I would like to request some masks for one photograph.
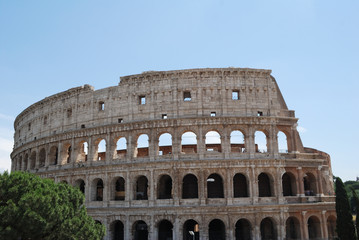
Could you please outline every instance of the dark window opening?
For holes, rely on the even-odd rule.
[[[257,116],[263,116],[263,112],[262,111],[258,111],[257,114]]]
[[[115,200],[121,200],[121,201],[125,200],[125,182],[124,178],[120,177],[121,178],[118,178],[115,184]]]
[[[185,199],[198,198],[198,182],[197,177],[192,174],[188,174],[183,178],[182,191],[182,198]]]
[[[100,178],[97,182],[96,187],[96,197],[95,201],[103,201],[103,191],[104,187],[103,182]]]
[[[277,239],[276,233],[275,230],[274,225],[271,219],[267,218],[263,219],[260,225],[261,239],[264,240],[270,240]]]
[[[105,103],[103,102],[99,102],[99,111],[104,111],[105,109]]]
[[[114,222],[113,222],[111,231],[113,236],[112,239],[115,240],[124,240],[124,225],[121,221],[117,220]]]
[[[270,197],[272,196],[271,191],[271,185],[270,180],[267,174],[263,173],[261,173],[258,177],[258,181],[259,197]]]
[[[241,220],[238,220],[235,226],[235,234],[236,240],[251,240],[252,238],[251,230],[251,226],[248,220],[244,219],[239,219]]]
[[[167,114],[162,114],[162,119],[167,119]]]
[[[173,238],[173,232],[172,234],[173,227],[172,223],[166,220],[162,220],[159,224],[158,231],[158,240],[172,240]]]
[[[44,125],[47,125],[47,116],[45,116],[44,119]]]
[[[223,180],[222,179],[218,174],[211,174],[207,179],[207,192],[208,198],[224,198]]]
[[[243,174],[239,174],[239,173],[235,175],[233,179],[233,183],[234,197],[237,198],[244,197],[248,197],[247,181],[245,176]]]
[[[82,123],[81,128],[85,128],[85,124],[83,124]]]
[[[215,219],[210,222],[208,230],[209,232],[209,240],[223,240],[227,239],[224,237],[226,236],[225,231],[225,227],[224,223],[220,220],[219,219]]]
[[[211,112],[210,115],[211,117],[215,117],[216,116],[216,112]]]
[[[183,226],[183,240],[199,240],[199,227],[198,223],[194,220],[190,219],[185,222]]]
[[[191,97],[191,92],[187,91],[186,90],[183,94],[183,100],[186,101],[191,101],[192,100]]]
[[[123,123],[123,119],[121,118],[119,118],[118,121],[118,123]]]
[[[172,197],[172,181],[171,177],[167,175],[162,175],[159,181],[158,188],[158,199],[171,199]]]
[[[148,238],[148,228],[147,224],[143,221],[138,221],[134,224],[133,228],[134,236],[134,240],[147,240]]]
[[[31,123],[29,123],[28,126],[28,131],[32,130],[31,129]]]
[[[147,200],[148,198],[148,192],[147,194],[148,188],[148,181],[146,177],[144,176],[142,176],[138,178],[136,184],[136,189],[135,200]]]
[[[70,118],[72,115],[72,109],[67,109],[67,118]]]

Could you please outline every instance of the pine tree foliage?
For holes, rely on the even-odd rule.
[[[337,178],[335,183],[336,189],[336,202],[337,222],[336,220],[337,227],[337,231],[339,239],[344,240],[356,240],[355,231],[353,220],[349,203],[348,196],[343,183],[341,179]]]
[[[49,179],[43,179],[33,174],[22,172],[14,172],[10,174],[6,172],[0,175],[0,239],[18,239],[67,240],[97,240],[102,239],[105,233],[105,227],[95,222],[87,213],[84,204],[84,196],[79,189],[73,187],[63,183],[54,183],[54,181]]]
[[[355,203],[355,208],[356,218],[355,225],[357,238],[359,238],[359,198],[356,192],[355,193],[355,189],[352,188],[352,192]]]

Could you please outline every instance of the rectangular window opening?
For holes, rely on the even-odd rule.
[[[210,115],[211,117],[215,117],[216,116],[216,112],[211,112]]]
[[[72,115],[72,109],[67,109],[67,118],[70,118]]]
[[[139,104],[141,105],[145,105],[146,103],[146,99],[144,95],[143,96],[139,96]]]
[[[167,119],[167,114],[162,114],[162,119]]]
[[[233,92],[232,90],[232,100],[239,100],[239,91],[238,90],[234,90]]]
[[[191,101],[191,92],[187,91],[185,91],[183,95],[183,100],[186,101]]]
[[[257,116],[263,116],[263,112],[262,111],[258,111],[257,114]]]
[[[85,124],[83,124],[82,123],[81,128],[85,128]]]
[[[103,102],[99,102],[99,111],[104,111],[105,109],[105,103]]]
[[[119,118],[118,121],[118,123],[123,123],[123,119],[121,118]]]

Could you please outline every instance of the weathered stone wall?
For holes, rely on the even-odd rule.
[[[271,238],[285,239],[291,231],[300,239],[316,238],[327,239],[333,235],[331,222],[336,217],[329,155],[314,149],[304,148],[296,128],[298,119],[294,115],[294,111],[288,110],[277,84],[269,70],[227,68],[223,69],[200,69],[159,72],[146,72],[142,74],[122,77],[119,85],[94,91],[93,87],[87,85],[69,90],[46,98],[25,109],[15,120],[15,145],[12,154],[12,170],[31,171],[48,178],[78,186],[82,183],[89,213],[108,228],[107,239],[112,239],[115,234],[114,225],[118,219],[123,225],[124,239],[138,238],[135,232],[136,222],[141,221],[147,223],[149,239],[162,239],[161,223],[166,219],[173,227],[172,233],[173,239],[184,239],[186,220],[194,220],[198,224],[200,240],[212,238],[211,222],[216,219],[224,225],[226,239],[239,239],[237,221],[245,219],[249,224],[248,230],[252,239]],[[188,191],[183,179],[192,174],[197,180],[197,197],[185,198],[184,192]],[[259,151],[256,136],[257,131],[265,134],[266,150]],[[284,153],[278,147],[278,133],[283,133],[286,137],[287,147]],[[148,179],[146,193],[138,190],[141,175]],[[193,132],[195,143],[185,144],[183,133]],[[239,143],[233,140],[232,133],[243,133],[243,142]],[[146,134],[149,145],[139,146],[138,138]],[[171,141],[161,145],[160,138],[165,133],[170,134]],[[221,190],[210,183],[222,181],[223,195],[214,196]],[[206,142],[213,132],[219,135],[215,144]],[[98,148],[102,139],[106,142],[106,149],[100,152]],[[116,182],[120,177],[124,183],[121,190],[117,189]],[[171,185],[162,185],[162,175],[170,180]],[[236,195],[237,188],[246,192],[243,196]],[[270,224],[273,230],[270,234],[264,233]],[[139,193],[147,195],[147,199],[138,199]],[[118,140],[125,141],[124,147],[119,147]],[[163,199],[159,196],[167,191],[169,195]],[[245,181],[236,180],[239,173]],[[290,226],[298,226],[296,230],[288,230]]]

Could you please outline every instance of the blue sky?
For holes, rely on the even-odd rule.
[[[72,1],[68,0],[58,1],[12,1],[0,0],[0,102],[0,169],[8,169],[10,165],[9,155],[12,149],[13,120],[20,112],[33,103],[55,93],[86,84],[92,85],[97,89],[117,85],[120,76],[139,73],[150,70],[167,70],[209,67],[242,67],[272,69],[272,74],[276,79],[289,108],[297,112],[303,145],[322,150],[331,155],[334,174],[347,180],[359,177],[359,158],[356,151],[359,147],[358,107],[359,73],[359,1],[286,0],[276,1],[222,1],[206,0],[162,1],[158,0],[146,1]]]

